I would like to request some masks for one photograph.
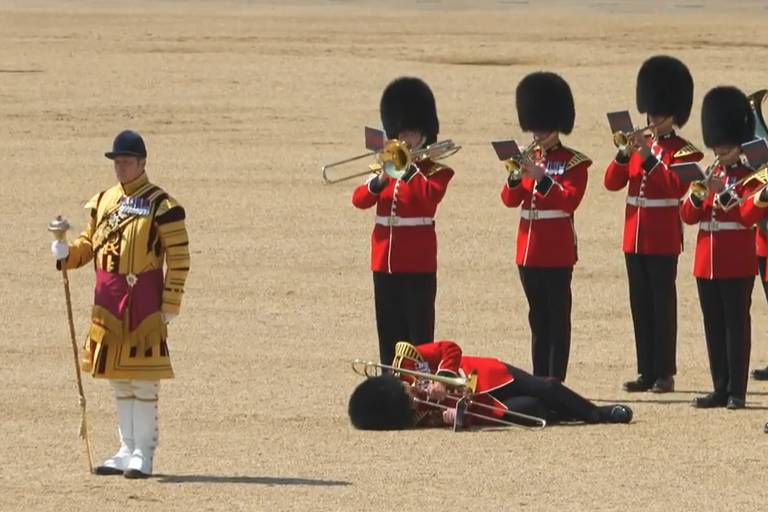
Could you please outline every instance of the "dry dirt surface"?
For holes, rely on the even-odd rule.
[[[768,10],[762,1],[612,1],[212,2],[24,1],[0,1],[0,242],[0,312],[1,437],[0,509],[4,511],[157,510],[692,510],[759,510],[765,501],[768,385],[751,381],[746,411],[692,410],[690,400],[711,387],[691,260],[695,230],[688,227],[679,269],[679,338],[677,392],[663,396],[622,393],[621,382],[636,375],[623,256],[619,248],[625,194],[605,191],[601,176],[614,152],[604,113],[628,108],[640,124],[634,105],[635,74],[642,60],[656,53],[672,54],[687,62],[697,82],[691,122],[680,132],[700,146],[700,103],[714,85],[735,84],[748,92],[767,87]],[[577,215],[580,259],[574,274],[573,340],[568,384],[594,400],[630,403],[636,414],[632,425],[554,426],[538,433],[519,429],[455,433],[440,430],[385,433],[355,432],[346,418],[347,398],[360,379],[349,369],[349,359],[377,355],[368,257],[373,211],[356,211],[349,202],[354,184],[322,185],[320,164],[362,152],[362,126],[378,124],[378,101],[383,87],[396,76],[410,74],[425,78],[437,97],[442,133],[464,146],[449,162],[457,173],[438,212],[439,276],[436,337],[457,340],[469,354],[494,356],[530,368],[527,308],[513,261],[518,211],[505,209],[498,198],[505,177],[488,141],[512,136],[527,143],[516,122],[515,85],[528,71],[554,70],[569,80],[576,100],[576,127],[566,142],[594,159],[588,191]],[[145,481],[89,476],[77,431],[79,412],[62,283],[51,261],[46,223],[61,213],[79,230],[85,222],[84,201],[115,180],[104,154],[118,130],[139,129],[148,141],[150,177],[173,193],[187,209],[193,260],[182,314],[172,325],[170,342],[177,378],[162,385],[161,438],[154,478]],[[94,457],[100,461],[116,449],[114,405],[106,383],[85,378]],[[768,363],[768,306],[759,285],[754,292],[752,367]],[[85,335],[94,273],[87,267],[71,275],[78,342]]]

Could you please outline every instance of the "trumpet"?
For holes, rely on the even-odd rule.
[[[689,193],[699,201],[704,201],[708,194],[708,183],[719,165],[719,158],[716,158],[707,168],[702,179],[691,182],[689,189]]]
[[[627,132],[617,131],[613,133],[613,141],[616,147],[622,152],[626,153],[629,145],[630,140],[636,136],[654,127],[653,123],[644,127],[636,129],[631,132]]]
[[[506,171],[509,173],[510,179],[516,181],[521,179],[524,173],[523,163],[527,160],[531,160],[531,155],[540,150],[540,147],[537,141],[533,140],[521,153],[512,157],[504,162]]]
[[[395,179],[400,179],[406,174],[412,164],[426,159],[437,160],[447,158],[458,152],[462,148],[449,139],[437,142],[419,150],[411,150],[403,140],[391,139],[386,141],[384,145],[380,150],[370,152],[353,157],[328,164],[322,167],[322,178],[326,184],[334,184],[346,181],[373,173],[378,174],[384,173]],[[375,157],[375,162],[369,164],[367,171],[360,172],[333,178],[328,175],[328,170],[348,163],[371,157]]]
[[[456,431],[461,425],[461,416],[466,415],[501,425],[538,430],[543,429],[547,423],[545,419],[509,410],[505,408],[484,404],[473,399],[477,385],[477,374],[473,373],[466,377],[450,377],[437,375],[359,359],[354,359],[351,364],[353,371],[359,375],[366,377],[375,377],[381,375],[384,370],[397,374],[410,376],[415,379],[412,385],[418,389],[425,388],[429,381],[441,383],[454,390],[445,396],[456,402],[457,415],[454,427]],[[442,410],[453,409],[450,406],[421,398],[415,397],[414,402]],[[519,419],[534,425],[529,426],[499,418],[492,415],[494,413]],[[470,406],[489,411],[488,415],[468,410]]]

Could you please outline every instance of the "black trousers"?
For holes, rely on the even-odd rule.
[[[658,378],[670,377],[676,374],[677,311],[676,288],[676,280],[678,255],[647,255],[626,253],[625,258],[628,277],[630,302],[635,338],[638,373],[651,383]]]
[[[758,267],[759,271],[760,279],[767,302],[768,300],[768,282],[765,281],[766,262],[767,258],[765,257],[758,256]]]
[[[704,321],[705,335],[714,389],[715,393],[724,396],[731,396],[744,400],[746,393],[751,343],[751,319],[750,315],[751,297],[754,284],[754,277],[747,278],[721,279],[708,280],[697,279],[698,292]]]
[[[432,342],[434,337],[436,287],[436,273],[403,273],[393,274],[374,272],[373,277],[375,300],[376,320],[379,342],[380,361],[384,364],[391,364],[394,356],[394,346],[399,341],[407,341],[415,345]]]
[[[571,332],[571,308],[572,304],[571,283],[573,267],[555,268],[519,267],[519,274],[529,307],[529,323],[531,331],[533,374],[537,376],[552,376],[564,382],[566,375],[570,350]]]
[[[583,421],[594,422],[598,420],[597,406],[566,386],[560,381],[554,378],[537,377],[511,365],[506,365],[514,380],[510,383],[489,393],[495,398],[503,403],[512,411],[544,418],[548,421],[562,420],[567,421]]]

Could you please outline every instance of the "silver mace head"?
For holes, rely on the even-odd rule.
[[[48,230],[53,233],[54,237],[58,240],[62,240],[66,237],[66,233],[69,229],[70,225],[67,220],[58,215],[55,219],[51,220],[48,225]]]

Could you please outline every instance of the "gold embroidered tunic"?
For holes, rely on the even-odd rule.
[[[69,255],[63,263],[67,269],[80,267],[93,260],[96,273],[96,282],[90,328],[83,356],[83,368],[95,377],[114,379],[156,379],[173,378],[173,373],[166,341],[167,330],[160,313],[175,314],[179,313],[190,261],[184,208],[159,187],[149,182],[145,173],[138,178],[128,184],[119,184],[94,196],[84,207],[90,211],[89,222],[85,230],[69,246]]]

